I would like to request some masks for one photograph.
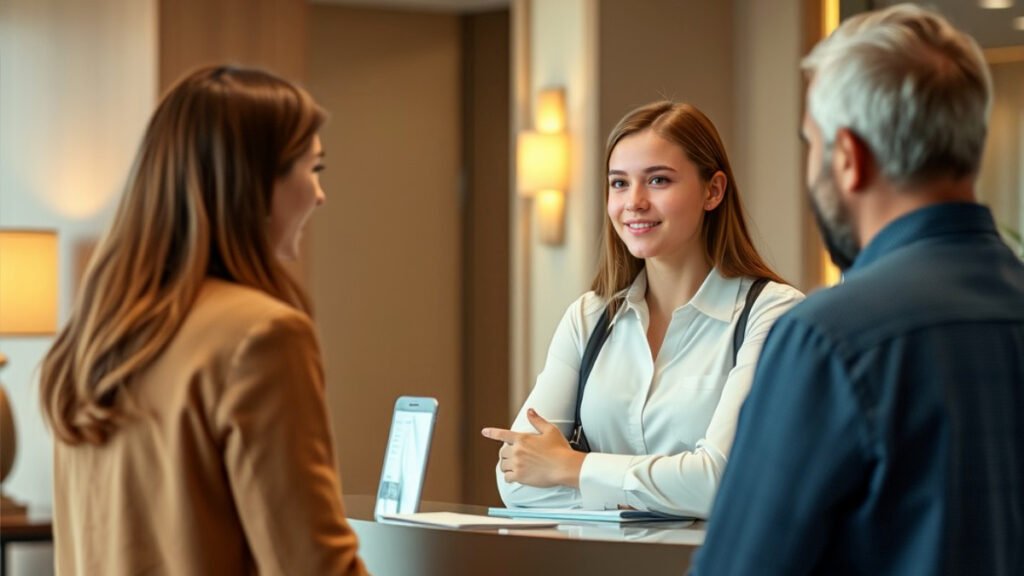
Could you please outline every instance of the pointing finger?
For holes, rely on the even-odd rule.
[[[519,434],[506,429],[494,428],[485,428],[480,432],[483,436],[490,439],[504,442],[508,444],[515,444],[519,436]]]

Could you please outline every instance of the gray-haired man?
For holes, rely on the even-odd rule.
[[[1024,266],[1000,240],[990,210],[975,203],[974,186],[985,141],[991,89],[989,74],[977,44],[936,14],[907,4],[850,19],[812,51],[802,64],[810,79],[803,133],[808,145],[808,180],[814,210],[834,261],[846,271],[844,284],[812,295],[776,323],[765,344],[752,390],[743,409],[732,454],[694,571],[702,575],[768,574],[1024,574]]]

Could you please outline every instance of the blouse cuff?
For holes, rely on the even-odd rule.
[[[620,504],[626,503],[626,493],[623,489],[624,480],[633,460],[634,456],[598,453],[590,453],[585,457],[580,474],[580,491],[583,509],[615,509]]]

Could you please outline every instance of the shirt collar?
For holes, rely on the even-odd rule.
[[[646,269],[641,269],[631,285],[625,290],[625,298],[626,308],[636,308],[641,306],[646,308],[646,303],[645,298],[647,286],[646,275]]]
[[[721,275],[716,268],[712,268],[702,285],[690,302],[693,306],[706,315],[727,323],[731,323],[740,286],[740,278],[726,278]]]
[[[700,312],[717,320],[725,322],[731,322],[735,310],[735,306],[740,287],[740,278],[724,278],[715,267],[710,272],[693,298],[685,305],[681,309],[691,305]],[[625,304],[620,311],[631,310],[643,317],[648,312],[645,298],[647,287],[646,270],[642,269],[639,273],[633,283],[625,292]]]
[[[971,202],[957,202],[933,205],[919,209],[900,217],[886,225],[869,243],[861,252],[850,269],[851,273],[867,267],[890,252],[922,240],[947,235],[969,233],[987,233],[998,235],[992,215],[987,207]]]

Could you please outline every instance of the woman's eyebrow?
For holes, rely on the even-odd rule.
[[[664,165],[657,165],[648,167],[643,170],[644,173],[649,173],[661,171],[669,171],[676,172],[676,169],[670,166]],[[612,169],[608,171],[608,175],[627,175],[627,172],[623,170]]]

